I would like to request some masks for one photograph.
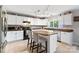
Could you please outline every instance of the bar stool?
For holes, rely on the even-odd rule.
[[[38,39],[37,41],[38,37],[37,34],[35,34],[32,36],[33,38],[31,42],[30,47],[31,52],[33,52],[33,50],[37,48],[39,44],[38,43]]]
[[[35,52],[34,51],[36,48],[36,52],[39,53],[46,52],[47,54],[47,40],[44,38],[40,37],[36,34],[32,35],[34,36],[34,40],[33,38],[32,41],[31,52]],[[42,50],[42,48],[43,48],[43,49]]]
[[[23,39],[24,38],[23,40],[27,40],[28,41],[27,46],[28,47],[32,38],[31,35],[32,37],[32,32],[31,28],[27,27],[24,27],[23,30],[24,30],[23,33],[24,31],[23,37],[24,35]]]
[[[47,53],[47,37],[44,38],[43,35],[39,35],[40,49],[42,49],[38,52],[40,53],[45,52]]]

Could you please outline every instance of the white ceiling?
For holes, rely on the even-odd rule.
[[[50,16],[50,15],[56,15],[66,11],[69,11],[69,10],[75,10],[75,9],[79,9],[79,5],[5,5],[5,6],[3,6],[3,9],[10,10],[10,11],[20,12],[20,13],[31,14],[31,15],[39,15],[42,16],[43,15],[43,16],[48,16],[49,15]],[[40,11],[39,10],[40,10]],[[39,12],[38,12],[39,11]]]

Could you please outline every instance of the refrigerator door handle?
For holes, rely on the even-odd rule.
[[[4,25],[4,35],[6,38],[8,27],[7,22],[7,18],[5,16]]]
[[[3,22],[3,27],[4,37],[6,37],[8,28],[7,21],[7,16],[6,18],[7,14],[7,13],[6,10],[2,18]]]

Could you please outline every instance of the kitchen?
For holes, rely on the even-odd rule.
[[[5,39],[7,42],[7,44],[5,48],[5,53],[14,52],[12,53],[18,52],[16,53],[21,52],[23,52],[23,49],[26,53],[27,51],[27,50],[32,53],[34,52],[37,53],[41,53],[39,52],[38,52],[39,48],[42,48],[42,45],[40,44],[43,44],[45,49],[44,50],[40,49],[41,50],[43,50],[40,52],[46,51],[44,52],[51,53],[62,53],[66,52],[64,53],[76,52],[79,50],[77,49],[79,45],[78,42],[79,44],[79,36],[78,32],[79,26],[78,27],[79,21],[78,23],[79,19],[79,6],[77,5],[66,6],[65,4],[65,6],[57,5],[58,6],[54,5],[26,5],[3,5],[2,8],[2,10],[6,12],[5,15],[6,13],[7,23],[7,29],[8,27],[7,33]],[[13,50],[18,50],[16,51],[11,51]],[[28,26],[29,28],[29,29],[27,28]],[[34,40],[35,39],[37,40]],[[19,51],[20,50],[22,51]]]

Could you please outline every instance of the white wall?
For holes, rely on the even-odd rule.
[[[73,40],[75,44],[78,44],[79,46],[79,21],[77,22],[73,22],[74,33],[73,38],[74,36],[74,40]],[[73,16],[79,16],[79,10],[75,10],[74,12],[73,10]]]
[[[74,22],[74,43],[79,43],[79,22]]]

